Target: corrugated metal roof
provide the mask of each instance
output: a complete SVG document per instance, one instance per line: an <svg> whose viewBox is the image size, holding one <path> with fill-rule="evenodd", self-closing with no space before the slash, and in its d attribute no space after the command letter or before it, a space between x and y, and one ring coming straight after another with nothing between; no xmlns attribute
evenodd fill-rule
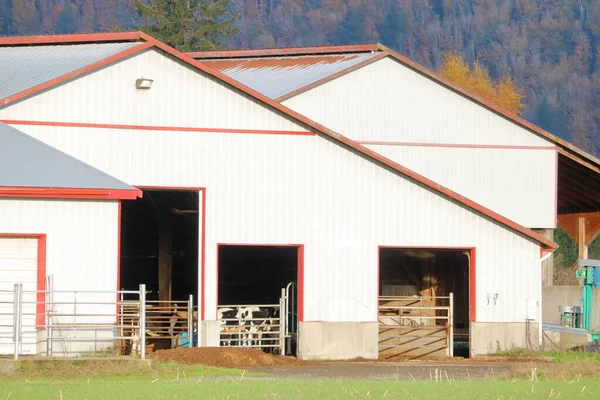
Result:
<svg viewBox="0 0 600 400"><path fill-rule="evenodd" d="M380 56L381 52L369 52L367 53L357 53L285 57L270 57L212 60L201 60L201 62L212 68L216 69L228 76L272 99L276 99L356 65Z"/></svg>
<svg viewBox="0 0 600 400"><path fill-rule="evenodd" d="M139 45L139 42L124 42L122 43L105 43L62 45L14 46L0 47L0 100L23 91L54 79Z"/></svg>
<svg viewBox="0 0 600 400"><path fill-rule="evenodd" d="M0 187L30 187L53 188L102 189L125 190L137 190L129 185L50 146L12 127L0 122Z"/></svg>

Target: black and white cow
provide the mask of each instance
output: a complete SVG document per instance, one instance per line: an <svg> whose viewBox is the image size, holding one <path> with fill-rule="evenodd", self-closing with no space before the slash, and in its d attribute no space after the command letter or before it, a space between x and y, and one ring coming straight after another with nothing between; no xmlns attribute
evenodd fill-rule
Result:
<svg viewBox="0 0 600 400"><path fill-rule="evenodd" d="M235 308L225 308L219 309L218 317L221 321L221 332L225 334L221 341L221 346L256 346L260 345L262 350L270 353L275 351L279 328L272 325L279 325L279 309L275 307L242 306ZM241 335L233 335L229 333L243 332ZM232 336L240 340L240 342L232 340ZM235 321L224 321L224 319L235 319Z"/></svg>

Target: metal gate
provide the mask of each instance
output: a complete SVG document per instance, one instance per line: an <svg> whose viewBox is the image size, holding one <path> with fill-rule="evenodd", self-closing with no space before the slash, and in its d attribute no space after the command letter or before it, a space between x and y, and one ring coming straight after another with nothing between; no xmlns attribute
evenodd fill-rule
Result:
<svg viewBox="0 0 600 400"><path fill-rule="evenodd" d="M438 358L453 357L453 293L446 297L408 296L380 296L379 301L379 358L386 360L428 358Z"/></svg>
<svg viewBox="0 0 600 400"><path fill-rule="evenodd" d="M220 346L258 348L270 353L286 354L286 341L287 299L285 287L281 292L281 296L278 304L238 305L218 305L218 318L220 322Z"/></svg>

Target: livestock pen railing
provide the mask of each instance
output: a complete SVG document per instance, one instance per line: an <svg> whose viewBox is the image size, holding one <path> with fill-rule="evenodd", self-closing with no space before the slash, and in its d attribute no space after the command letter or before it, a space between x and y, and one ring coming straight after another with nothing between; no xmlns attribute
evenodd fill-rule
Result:
<svg viewBox="0 0 600 400"><path fill-rule="evenodd" d="M453 357L453 293L448 296L431 297L427 296L379 296L379 359L384 359L438 357Z"/></svg>
<svg viewBox="0 0 600 400"><path fill-rule="evenodd" d="M193 296L189 295L188 301L152 300L146 300L146 334L148 342L153 346L159 344L156 348L173 348L178 346L189 347L193 347L197 340L194 333L197 329L197 310L194 306L193 300Z"/></svg>
<svg viewBox="0 0 600 400"><path fill-rule="evenodd" d="M23 355L69 356L104 355L128 355L139 354L140 358L145 358L145 339L146 333L145 310L146 285L141 285L138 291L76 291L54 290L52 277L47 278L46 290L23 290L23 283L16 283L13 290L0 290L0 354L11 355L16 359Z"/></svg>
<svg viewBox="0 0 600 400"><path fill-rule="evenodd" d="M220 346L258 348L266 352L271 352L284 355L286 350L286 288L281 290L281 296L278 304L236 305L218 305L218 311L220 323Z"/></svg>

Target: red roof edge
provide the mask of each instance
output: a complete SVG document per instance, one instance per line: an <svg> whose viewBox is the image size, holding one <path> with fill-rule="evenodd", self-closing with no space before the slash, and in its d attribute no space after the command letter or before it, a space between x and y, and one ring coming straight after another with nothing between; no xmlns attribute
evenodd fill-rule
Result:
<svg viewBox="0 0 600 400"><path fill-rule="evenodd" d="M133 190L115 189L90 189L68 188L29 187L0 187L0 198L41 198L64 199L77 199L100 200L134 200L142 197L142 191L138 189Z"/></svg>
<svg viewBox="0 0 600 400"><path fill-rule="evenodd" d="M27 36L4 36L0 37L0 46L19 45L63 44L87 43L102 42L112 42L135 41L140 41L141 39L140 32L116 32L114 33L99 33L77 34L53 35Z"/></svg>
<svg viewBox="0 0 600 400"><path fill-rule="evenodd" d="M176 58L216 78L234 88L260 101L268 106L325 135L351 148L373 160L387 166L435 191L448 197L536 241L552 251L558 247L556 243L490 210L485 207L462 196L373 151L362 145L321 125L256 91L212 68L142 32L136 32L140 39L146 41L145 45L135 46L138 51L153 46L162 50ZM86 73L121 58L125 52L108 59L92 65L86 68ZM378 45L366 45L369 51L388 48ZM22 192L22 196L12 196L8 193L3 194L0 187L0 197L23 197L23 188L19 188ZM40 197L40 190L27 197ZM93 36L94 34L88 35L63 35L66 36ZM101 198L107 194L98 194L96 198ZM67 189L55 189L41 188L48 190L69 190ZM132 196L131 191L124 191L129 193L127 199ZM341 46L347 48L353 47L357 51L355 46ZM133 35L131 32L119 35ZM336 46L329 46L329 52ZM86 198L84 197L71 197L75 198ZM134 192L138 198L137 191ZM425 69L425 72L432 72Z"/></svg>
<svg viewBox="0 0 600 400"><path fill-rule="evenodd" d="M323 54L348 53L364 52L379 51L377 43L373 44L359 44L353 45L331 46L300 47L286 48L256 49L234 50L217 51L189 52L183 53L195 59L237 58L244 57L261 57L278 56L301 55Z"/></svg>

